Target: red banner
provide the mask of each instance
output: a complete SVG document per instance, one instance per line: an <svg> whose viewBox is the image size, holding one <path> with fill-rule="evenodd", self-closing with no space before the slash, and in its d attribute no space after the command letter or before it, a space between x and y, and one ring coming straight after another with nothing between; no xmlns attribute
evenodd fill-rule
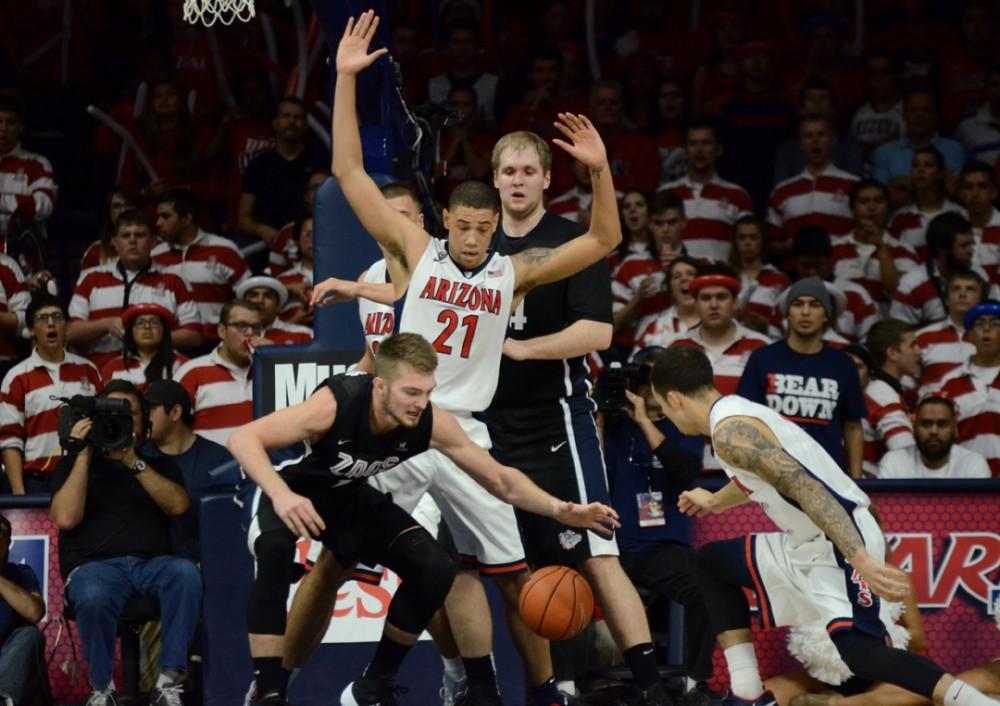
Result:
<svg viewBox="0 0 1000 706"><path fill-rule="evenodd" d="M1000 637L992 613L992 606L1000 594L1000 540L998 516L1000 494L986 491L978 493L876 492L869 493L880 514L887 537L893 549L893 561L910 573L915 585L926 633L928 646L925 654L953 674L984 664L1000 656ZM698 520L693 530L693 542L696 547L712 541L742 537L749 533L775 531L775 527L756 504L748 504ZM762 630L754 623L755 647L764 678L802 668L786 652L786 629ZM728 682L724 659L716 650L716 674L720 688Z"/></svg>

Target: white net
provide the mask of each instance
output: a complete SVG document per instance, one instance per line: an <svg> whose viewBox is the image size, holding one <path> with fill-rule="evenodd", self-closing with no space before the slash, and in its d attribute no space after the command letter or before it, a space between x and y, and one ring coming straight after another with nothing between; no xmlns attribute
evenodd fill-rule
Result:
<svg viewBox="0 0 1000 706"><path fill-rule="evenodd" d="M200 23L209 27L218 22L228 26L236 21L247 22L255 17L254 0L184 0L184 20L191 24Z"/></svg>

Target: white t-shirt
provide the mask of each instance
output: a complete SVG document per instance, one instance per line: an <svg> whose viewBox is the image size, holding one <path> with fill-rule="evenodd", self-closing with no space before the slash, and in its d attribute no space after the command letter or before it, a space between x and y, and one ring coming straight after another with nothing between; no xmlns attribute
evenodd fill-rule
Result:
<svg viewBox="0 0 1000 706"><path fill-rule="evenodd" d="M929 469L922 461L918 448L913 446L891 451L884 455L878 467L878 478L883 479L950 479L991 478L991 473L985 458L980 454L955 444L952 446L947 465L937 469Z"/></svg>

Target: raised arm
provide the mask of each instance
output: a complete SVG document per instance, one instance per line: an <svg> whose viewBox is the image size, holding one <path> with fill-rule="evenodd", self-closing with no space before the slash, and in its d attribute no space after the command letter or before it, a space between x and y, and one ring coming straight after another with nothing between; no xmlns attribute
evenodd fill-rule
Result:
<svg viewBox="0 0 1000 706"><path fill-rule="evenodd" d="M554 139L555 143L589 168L593 192L593 199L590 230L555 249L530 248L514 256L517 293L522 296L536 286L566 278L607 256L621 242L622 236L616 198L604 144L594 125L584 116L561 112L555 125L569 140Z"/></svg>
<svg viewBox="0 0 1000 706"><path fill-rule="evenodd" d="M862 538L848 513L823 484L813 477L790 455L784 451L771 430L761 421L750 417L734 416L724 420L716 427L713 437L716 454L731 465L753 473L773 486L785 497L795 502L837 548L877 594L892 600L901 600L909 591L905 573L895 567L883 565L882 557L873 557L867 552Z"/></svg>
<svg viewBox="0 0 1000 706"><path fill-rule="evenodd" d="M328 430L335 420L337 407L334 394L324 386L303 402L274 412L240 427L230 436L227 447L246 473L270 498L276 512L290 530L300 536L317 536L325 525L309 499L293 493L273 467L267 453L267 449L289 446L318 436Z"/></svg>
<svg viewBox="0 0 1000 706"><path fill-rule="evenodd" d="M470 440L453 416L443 410L434 407L431 446L447 456L489 492L499 498L523 510L555 519L564 525L587 528L611 537L611 528L618 527L617 514L611 507L598 503L582 505L557 499L540 488L519 470L500 464L481 447Z"/></svg>
<svg viewBox="0 0 1000 706"><path fill-rule="evenodd" d="M361 223L384 249L387 255L409 271L427 246L430 237L421 228L390 207L376 184L364 169L359 128L356 111L356 76L387 51L384 47L368 54L368 48L378 26L379 18L370 10L361 14L356 23L351 17L338 47L336 58L337 75L332 127L333 143L332 173L337 179L344 194Z"/></svg>

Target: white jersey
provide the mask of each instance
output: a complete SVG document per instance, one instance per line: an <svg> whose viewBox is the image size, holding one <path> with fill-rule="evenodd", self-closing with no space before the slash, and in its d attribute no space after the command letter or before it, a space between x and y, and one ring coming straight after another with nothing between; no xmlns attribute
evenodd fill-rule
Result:
<svg viewBox="0 0 1000 706"><path fill-rule="evenodd" d="M438 354L437 385L431 396L432 402L447 411L462 415L485 410L491 402L497 386L503 343L506 336L514 290L515 273L510 257L492 253L482 265L471 271L463 271L451 260L445 240L432 239L414 268L406 294L399 331L420 333L431 342Z"/></svg>
<svg viewBox="0 0 1000 706"><path fill-rule="evenodd" d="M709 418L713 444L715 429L727 417L744 416L756 419L766 424L777 439L784 451L797 460L813 478L821 482L850 515L859 510L867 510L870 504L869 498L840 467L819 444L795 423L786 420L768 407L734 395L721 397L712 407ZM724 472L760 506L771 520L784 532L787 540L793 546L804 544L824 534L821 529L801 510L771 485L753 473L730 465L723 458L718 458Z"/></svg>
<svg viewBox="0 0 1000 706"><path fill-rule="evenodd" d="M382 340L392 334L395 329L395 310L393 306L384 305L364 298L358 298L359 315L364 330L366 350L374 357ZM364 282L374 284L383 284L389 281L385 259L381 259L371 265L362 278Z"/></svg>

